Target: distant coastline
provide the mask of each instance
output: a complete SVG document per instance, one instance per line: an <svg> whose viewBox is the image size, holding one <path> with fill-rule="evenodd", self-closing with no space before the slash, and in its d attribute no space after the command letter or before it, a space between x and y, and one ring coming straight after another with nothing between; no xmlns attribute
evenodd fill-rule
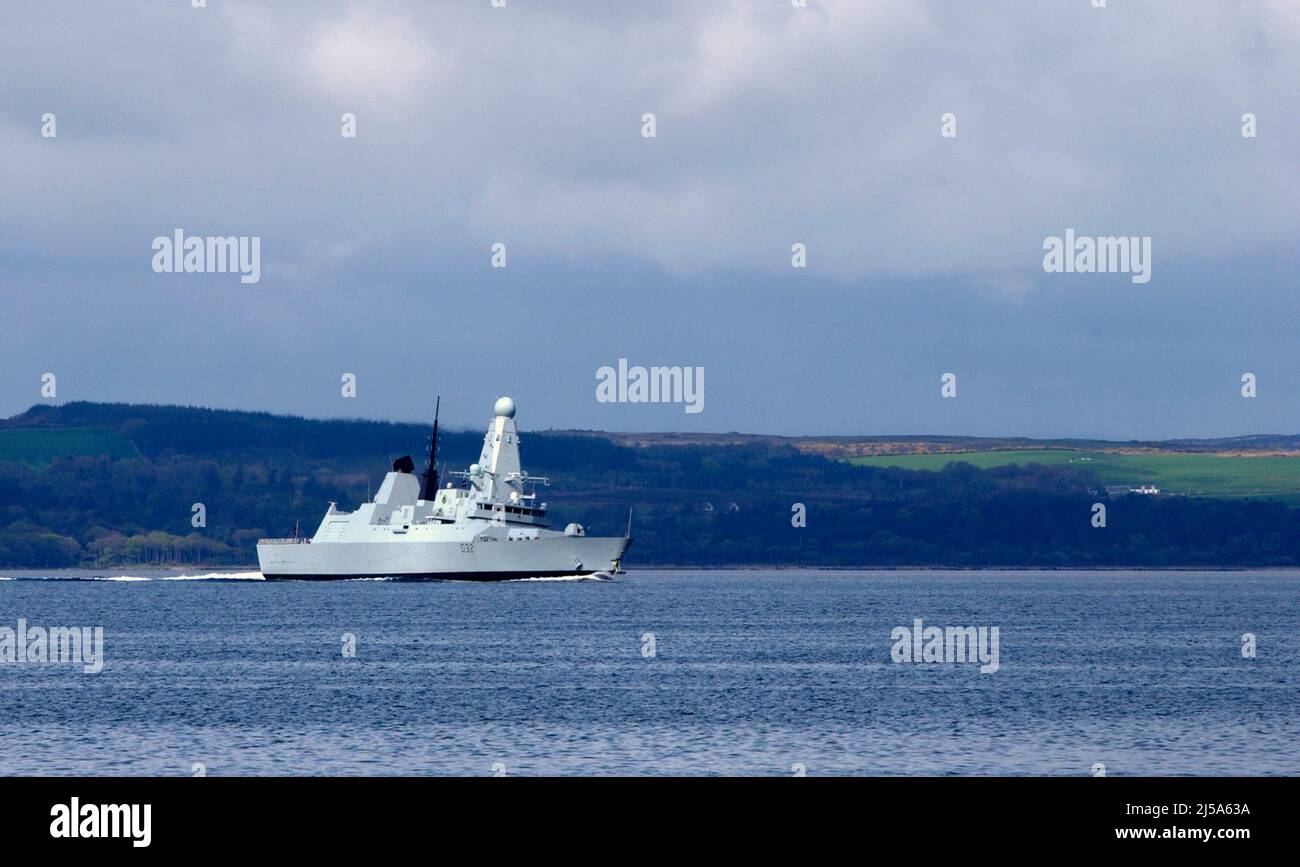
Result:
<svg viewBox="0 0 1300 867"><path fill-rule="evenodd" d="M1275 435L1155 443L955 437L770 437L741 434L634 434L585 431L525 431L529 472L555 478L549 514L554 523L578 522L594 535L620 534L632 511L634 542L625 564L628 568L862 569L883 570L1239 569L1300 567L1299 436ZM79 403L37 406L0 424L0 569L248 568L258 538L311 535L330 501L347 510L366 500L396 457L421 453L429 434L424 424L309 419L205 408ZM482 433L452 430L440 435L440 453L450 466L468 466L480 452Z"/></svg>

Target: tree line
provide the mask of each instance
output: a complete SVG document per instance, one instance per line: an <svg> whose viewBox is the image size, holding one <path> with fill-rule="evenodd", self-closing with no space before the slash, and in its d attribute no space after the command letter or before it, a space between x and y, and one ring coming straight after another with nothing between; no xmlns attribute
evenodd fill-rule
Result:
<svg viewBox="0 0 1300 867"><path fill-rule="evenodd" d="M557 525L578 520L593 534L621 534L632 508L635 540L626 565L1054 567L1227 567L1300 565L1300 511L1267 501L1108 495L1087 468L1030 464L982 470L956 461L938 472L855 466L777 445L622 447L598 436L536 432L522 434L524 465L531 474L552 476L555 487L538 490ZM0 443L6 427L97 429L130 439L137 455L71 454L38 463L7 452L0 461L0 565L12 568L179 564L254 564L256 539L290 535L296 522L310 535L331 500L348 510L364 501L397 456L412 454L421 466L428 433L423 425L305 419L193 408L80 403L35 409L0 424ZM463 468L478 457L482 433L450 430L440 437L440 452L451 468ZM1106 527L1092 526L1093 503L1107 504ZM195 504L203 505L204 526L195 526Z"/></svg>

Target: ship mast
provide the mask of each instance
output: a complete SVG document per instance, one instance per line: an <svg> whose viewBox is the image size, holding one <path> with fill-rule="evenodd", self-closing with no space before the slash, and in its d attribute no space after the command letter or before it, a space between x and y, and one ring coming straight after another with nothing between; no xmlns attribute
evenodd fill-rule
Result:
<svg viewBox="0 0 1300 867"><path fill-rule="evenodd" d="M436 497L438 484L438 474L436 464L436 454L438 427L438 419L440 407L440 396L438 396L435 409L435 418L430 439L429 449L424 471L421 475L423 481L420 498L427 501L431 501Z"/></svg>

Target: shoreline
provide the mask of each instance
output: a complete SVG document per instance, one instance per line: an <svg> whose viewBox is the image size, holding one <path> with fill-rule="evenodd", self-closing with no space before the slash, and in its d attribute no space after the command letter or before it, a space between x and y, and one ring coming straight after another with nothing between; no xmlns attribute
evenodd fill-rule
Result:
<svg viewBox="0 0 1300 867"><path fill-rule="evenodd" d="M995 565L972 567L936 565L911 565L889 566L875 565L853 566L732 564L728 565L632 565L625 572L831 572L1069 572L1148 572L1159 573L1182 572L1300 572L1300 566L1243 565L1239 566L1206 566L1182 565L1155 567L1151 566L1071 566ZM248 573L260 571L258 564L196 564L184 566L129 564L125 565L54 568L0 565L0 575L11 572L54 574L95 572L124 574L130 569L179 574L202 572Z"/></svg>

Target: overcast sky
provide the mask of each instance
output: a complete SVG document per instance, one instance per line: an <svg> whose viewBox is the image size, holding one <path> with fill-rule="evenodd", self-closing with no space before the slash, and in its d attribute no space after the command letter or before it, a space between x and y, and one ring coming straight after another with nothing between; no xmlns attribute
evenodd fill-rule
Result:
<svg viewBox="0 0 1300 867"><path fill-rule="evenodd" d="M0 3L0 416L40 403L42 374L57 375L57 399L181 403L338 417L426 420L438 393L450 424L479 427L499 394L514 395L522 428L1145 437L1300 432L1300 99L1300 3L1259 0L941 2L846 0L624 3L465 0L373 3L95 0ZM261 237L261 280L244 285L235 274L155 274L152 241L180 227L190 234ZM704 412L687 414L681 404L598 403L596 370L621 358L633 364L704 367ZM1043 241L1066 233L1151 237L1151 280L1135 284L1128 274L1046 274ZM939 396L943 373L957 375L957 397ZM1258 397L1240 396L1244 372L1257 375ZM807 268L791 267L793 243L807 245ZM507 268L492 268L491 245L506 244ZM357 397L340 395L342 374L356 374ZM343 114L356 115L356 138L342 136ZM941 135L943 114L955 114L955 138ZM1242 136L1244 113L1256 116L1256 136ZM642 136L645 113L655 114L655 137ZM55 115L55 137L42 136L44 114Z"/></svg>

